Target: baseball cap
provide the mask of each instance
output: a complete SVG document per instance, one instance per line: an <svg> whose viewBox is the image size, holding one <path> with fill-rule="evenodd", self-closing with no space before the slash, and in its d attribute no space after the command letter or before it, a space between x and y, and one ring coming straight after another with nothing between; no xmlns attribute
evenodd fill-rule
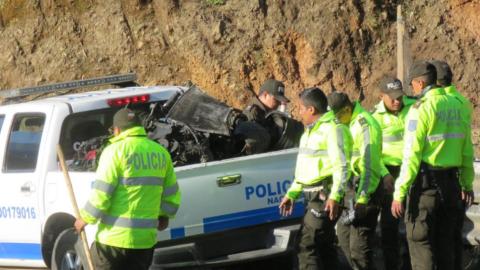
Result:
<svg viewBox="0 0 480 270"><path fill-rule="evenodd" d="M113 120L113 123L114 127L117 126L123 129L137 126L141 126L141 122L138 117L136 113L132 110L127 108L124 108L115 113Z"/></svg>
<svg viewBox="0 0 480 270"><path fill-rule="evenodd" d="M385 94L387 94L390 98L395 99L405 95L403 91L403 89L401 81L394 77L390 76L382 79L380 83L380 93Z"/></svg>
<svg viewBox="0 0 480 270"><path fill-rule="evenodd" d="M272 79L268 79L267 81L263 83L260 89L260 94L264 92L266 92L274 96L278 101L283 102L290 102L290 100L284 96L285 87L284 84L276 80Z"/></svg>
<svg viewBox="0 0 480 270"><path fill-rule="evenodd" d="M435 72L435 66L434 66L430 63L426 61L415 61L409 68L409 83L411 86L411 81L415 78L425 75Z"/></svg>
<svg viewBox="0 0 480 270"><path fill-rule="evenodd" d="M446 62L438 60L436 60L431 62L431 64L435 66L437 73L437 80L440 81L447 79L449 79L451 80L453 76L453 74L449 66Z"/></svg>
<svg viewBox="0 0 480 270"><path fill-rule="evenodd" d="M333 113L337 113L342 109L348 104L350 103L350 101L348 95L342 92L336 91L333 92L328 95L327 99L329 108L335 112Z"/></svg>

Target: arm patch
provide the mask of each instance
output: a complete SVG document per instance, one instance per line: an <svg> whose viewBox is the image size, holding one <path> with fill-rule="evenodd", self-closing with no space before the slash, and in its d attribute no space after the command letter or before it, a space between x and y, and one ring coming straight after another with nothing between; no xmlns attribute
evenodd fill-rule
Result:
<svg viewBox="0 0 480 270"><path fill-rule="evenodd" d="M418 100L413 106L413 108L418 109L420 106L424 101L422 100Z"/></svg>
<svg viewBox="0 0 480 270"><path fill-rule="evenodd" d="M363 126L368 125L368 124L365 118L361 117L358 121L359 121L360 125Z"/></svg>

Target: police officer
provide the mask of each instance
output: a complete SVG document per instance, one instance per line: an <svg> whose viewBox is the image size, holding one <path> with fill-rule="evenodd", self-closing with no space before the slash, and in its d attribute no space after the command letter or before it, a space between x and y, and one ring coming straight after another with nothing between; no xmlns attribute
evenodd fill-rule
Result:
<svg viewBox="0 0 480 270"><path fill-rule="evenodd" d="M444 88L447 94L456 98L466 107L471 120L473 120L473 109L472 105L468 99L456 90L456 86L452 85L453 73L450 67L447 63L443 61L436 60L431 62L435 67L437 72L437 84Z"/></svg>
<svg viewBox="0 0 480 270"><path fill-rule="evenodd" d="M249 121L253 121L261 125L264 123L265 116L269 111L277 109L281 102L285 102L289 103L291 101L284 96L285 88L284 84L276 80L272 79L268 79L261 87L260 90L259 95L254 97L251 101L245 108L243 112L248 118Z"/></svg>
<svg viewBox="0 0 480 270"><path fill-rule="evenodd" d="M464 106L454 98L446 94L445 90L437 85L437 72L433 65L424 61L418 61L413 63L409 69L410 81L413 87L413 91L419 100L411 109L406 117L405 136L405 145L400 175L395 184L394 200L392 204L392 214L398 218L402 215L402 202L406 199L406 210L405 217L407 238L409 245L411 260L413 269L454 269L454 239L453 234L456 221L460 216L462 192L470 203L474 196L472 189L474 176L473 161L473 150L469 128L469 120L468 113Z"/></svg>
<svg viewBox="0 0 480 270"><path fill-rule="evenodd" d="M157 230L164 230L168 225L169 219L174 217L179 207L181 196L169 153L162 146L146 138L146 133L134 111L127 109L121 109L114 116L113 122L115 137L110 140L111 144L102 153L96 173L96 180L92 189L89 200L81 211L81 215L74 224L79 233L88 224L99 223L95 241L92 246L92 257L94 265L97 270L106 269L149 269L153 256L153 247L156 243Z"/></svg>
<svg viewBox="0 0 480 270"><path fill-rule="evenodd" d="M407 98L403 90L401 81L394 77L386 77L380 81L380 92L379 96L381 100L372 111L372 115L378 122L382 130L383 143L382 146L382 175L384 192L382 205L380 222L381 226L381 239L385 269L411 268L409 259L401 260L398 235L399 220L392 216L391 209L395 179L399 176L404 144L403 138L405 125L405 118L409 110L416 100Z"/></svg>
<svg viewBox="0 0 480 270"><path fill-rule="evenodd" d="M377 189L380 181L381 169L380 161L381 157L382 139L382 132L380 126L374 118L356 102L351 102L345 93L334 91L328 97L328 103L338 119L346 125L348 125L353 138L353 149L350 167L354 175L349 179L345 193L345 202L351 200L355 200L355 218L352 224L348 226L343 222L339 222L337 226L337 234L340 245L350 265L354 269L374 269L373 252L373 240L375 233L381 200L381 194L383 188ZM342 214L344 220L348 216L348 212L345 208Z"/></svg>
<svg viewBox="0 0 480 270"><path fill-rule="evenodd" d="M348 128L334 118L333 112L327 112L327 99L324 93L318 88L311 88L306 90L299 95L299 113L303 122L307 127L301 139L298 156L294 182L283 199L279 207L282 215L289 216L292 212L294 203L304 191L306 210L302 226L297 237L299 242L297 253L300 269L338 269L338 261L336 248L334 244L335 238L335 225L337 220L339 204L343 196L346 183L350 174L348 166L352 141Z"/></svg>
<svg viewBox="0 0 480 270"><path fill-rule="evenodd" d="M446 62L437 60L430 62L435 66L437 73L437 84L443 87L448 95L452 96L459 100L466 108L469 114L470 122L473 121L473 108L469 100L456 90L455 86L452 84L453 74L450 67ZM465 218L466 214L466 207L468 203L465 200L465 196L463 196L464 201L462 204L463 209L458 213L462 215L459 216L457 222L455 226L454 234L455 246L455 270L463 270L463 236L462 231Z"/></svg>

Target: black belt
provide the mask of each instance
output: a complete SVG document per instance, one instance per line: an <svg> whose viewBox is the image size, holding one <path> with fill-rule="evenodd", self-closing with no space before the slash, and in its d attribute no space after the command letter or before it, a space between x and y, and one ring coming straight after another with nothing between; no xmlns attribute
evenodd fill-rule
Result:
<svg viewBox="0 0 480 270"><path fill-rule="evenodd" d="M446 167L448 168L443 167L433 166L429 164L427 164L428 169L432 171L447 171L451 170L458 169L458 167Z"/></svg>
<svg viewBox="0 0 480 270"><path fill-rule="evenodd" d="M333 179L332 176L330 176L323 179L318 182L309 185L303 184L302 183L302 188L305 189L313 188L318 187L322 187L327 188L328 184L328 181Z"/></svg>

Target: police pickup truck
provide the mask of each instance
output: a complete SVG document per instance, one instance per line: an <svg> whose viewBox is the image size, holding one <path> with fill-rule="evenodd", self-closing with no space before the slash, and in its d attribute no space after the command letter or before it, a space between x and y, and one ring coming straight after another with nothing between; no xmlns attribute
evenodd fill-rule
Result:
<svg viewBox="0 0 480 270"><path fill-rule="evenodd" d="M295 161L298 150L294 145L280 147L262 146L262 142L249 139L249 128L238 131L243 119L238 111L218 102L216 107L203 107L194 115L188 115L189 109L201 105L207 94L191 88L170 86L154 87L141 87L133 83L137 74L128 74L2 91L3 104L0 108L0 253L0 266L23 267L48 267L54 269L88 269L78 237L71 229L76 219L56 150L58 144L62 147L78 205L84 206L95 178L95 163L105 140L110 136L113 114L119 109L128 105L144 113L145 126L154 131L152 137L167 148L176 164L176 173L182 193L182 203L175 219L171 220L169 228L159 233L152 269L196 267L212 267L284 255L290 252L303 210L302 205L297 205L293 215L286 219L279 214L278 205L293 180ZM71 93L73 89L96 86L106 84L116 85L120 88L78 93ZM87 237L91 243L95 235L96 226L86 226ZM259 137L281 143L285 127L279 136ZM188 93L194 93L184 102L185 108L178 100ZM220 121L224 126L215 126L211 122ZM38 95L35 99L30 98L32 94ZM51 96L53 92L62 94ZM238 143L245 139L243 145Z"/></svg>

